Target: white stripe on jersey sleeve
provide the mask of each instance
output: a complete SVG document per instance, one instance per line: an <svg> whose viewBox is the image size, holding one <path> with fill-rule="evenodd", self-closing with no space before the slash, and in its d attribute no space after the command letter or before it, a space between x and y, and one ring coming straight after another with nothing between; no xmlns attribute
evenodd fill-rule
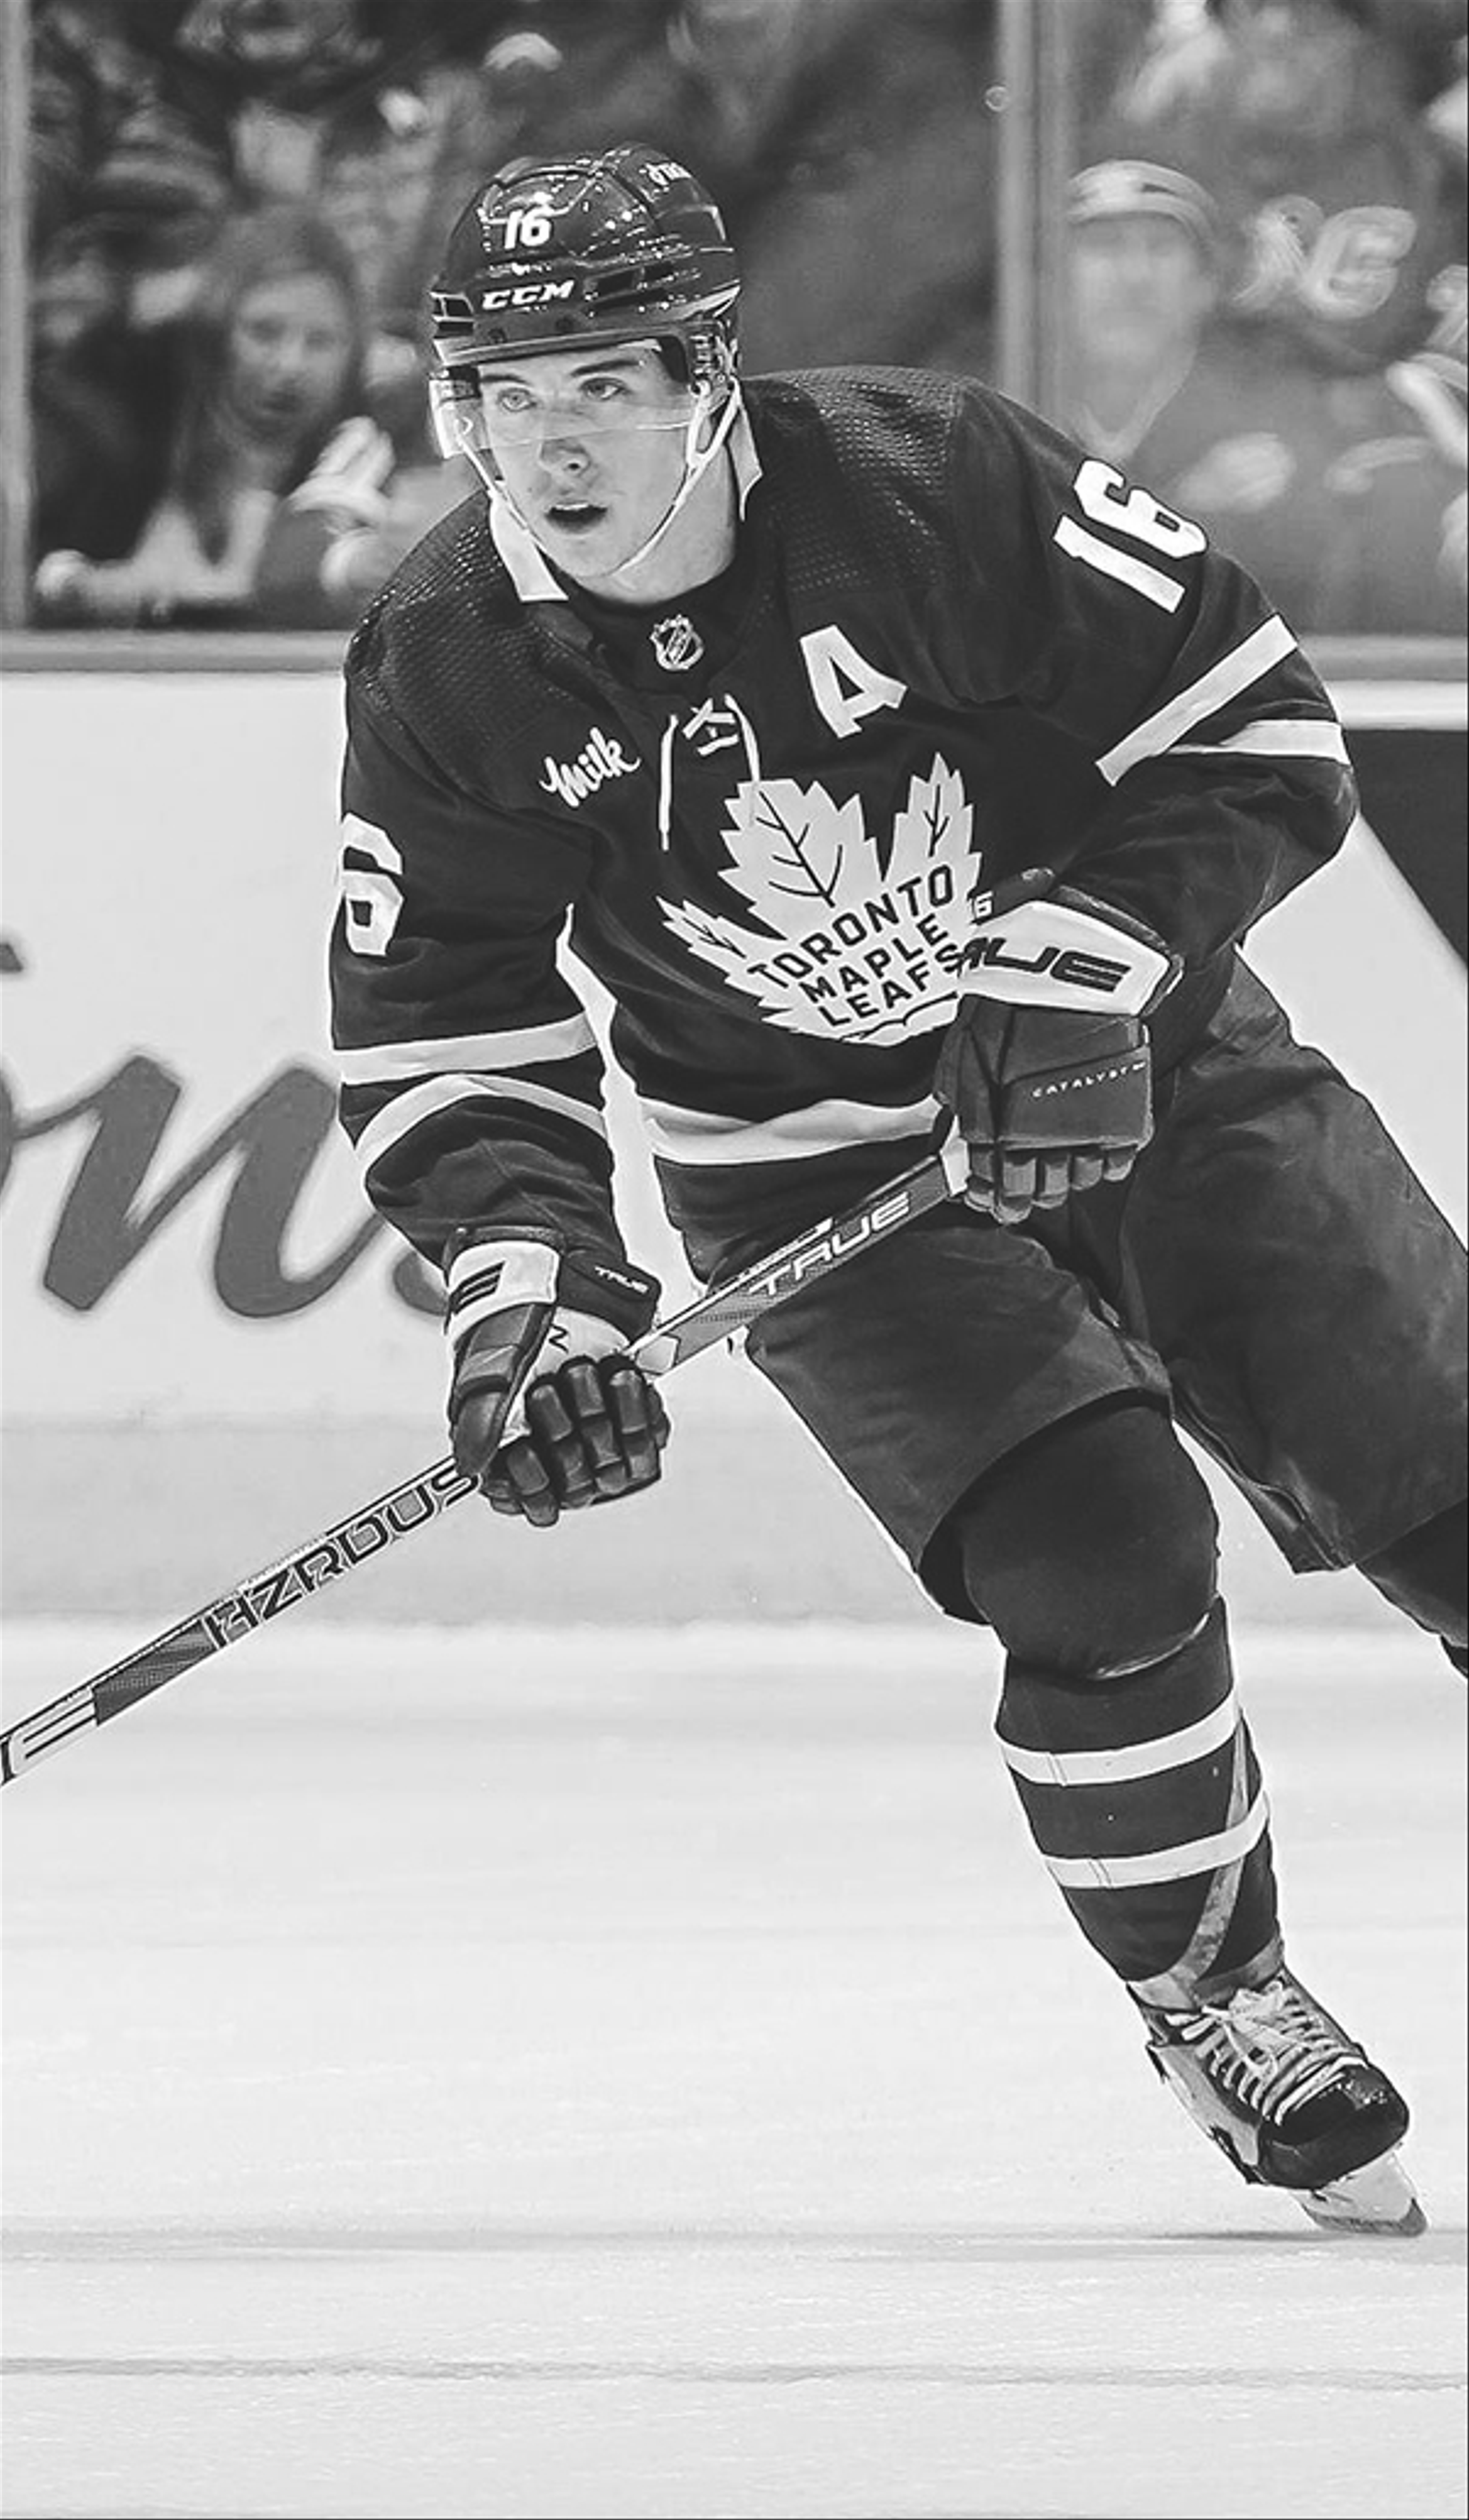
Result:
<svg viewBox="0 0 1469 2520"><path fill-rule="evenodd" d="M1224 752L1266 756L1329 758L1346 764L1349 758L1343 728L1333 720L1315 718L1308 720L1283 719L1255 722L1212 744L1180 743L1171 748L1180 754L1212 755Z"/></svg>
<svg viewBox="0 0 1469 2520"><path fill-rule="evenodd" d="M1214 714L1298 647L1295 637L1278 616L1274 616L1097 760L1097 768L1109 784L1117 784L1137 763L1171 749L1191 727Z"/></svg>
<svg viewBox="0 0 1469 2520"><path fill-rule="evenodd" d="M374 1116L355 1143L363 1178L387 1151L418 1127L458 1103L487 1100L523 1102L574 1120L605 1141L608 1129L601 1110L567 1096L510 1077L458 1075L432 1079L397 1095Z"/></svg>
<svg viewBox="0 0 1469 2520"><path fill-rule="evenodd" d="M549 1024L500 1032L389 1043L339 1053L337 1062L342 1085L360 1085L474 1069L512 1069L569 1058L596 1048L596 1038L588 1018L580 1015Z"/></svg>
<svg viewBox="0 0 1469 2520"><path fill-rule="evenodd" d="M654 1101L639 1100L650 1150L669 1161L691 1166L730 1165L795 1159L837 1151L863 1142L885 1142L920 1136L929 1131L941 1112L937 1099L931 1096L916 1103L892 1107L832 1099L761 1121L700 1111Z"/></svg>

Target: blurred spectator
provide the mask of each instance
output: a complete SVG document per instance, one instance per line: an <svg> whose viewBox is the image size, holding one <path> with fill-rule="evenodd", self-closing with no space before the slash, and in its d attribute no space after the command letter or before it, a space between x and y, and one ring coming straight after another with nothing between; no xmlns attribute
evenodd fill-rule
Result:
<svg viewBox="0 0 1469 2520"><path fill-rule="evenodd" d="M464 462L413 461L385 479L380 469L381 442L371 421L347 423L305 481L276 507L266 534L256 574L252 618L264 627L312 628L353 626L370 597L434 521L477 487L473 473Z"/></svg>
<svg viewBox="0 0 1469 2520"><path fill-rule="evenodd" d="M135 332L168 327L190 312L205 260L227 222L245 209L289 202L310 206L335 227L355 258L370 328L368 374L378 415L398 433L420 421L423 410L419 349L421 307L447 215L480 171L485 151L513 148L533 101L535 65L517 55L497 84L493 29L525 12L481 5L478 59L449 58L435 10L371 0L39 0L33 50L32 223L42 241L75 218L105 238L126 290L126 316Z"/></svg>
<svg viewBox="0 0 1469 2520"><path fill-rule="evenodd" d="M167 360L132 334L126 322L124 293L105 238L79 224L60 231L42 248L32 274L30 295L30 380L32 466L31 545L37 554L70 541L97 559L115 559L130 549L162 485L159 434L153 415L167 402Z"/></svg>
<svg viewBox="0 0 1469 2520"><path fill-rule="evenodd" d="M990 361L996 228L995 119L986 95L996 75L993 0L685 0L645 20L641 41L627 45L626 0L581 15L579 39L566 41L567 72L546 95L537 148L597 149L634 135L662 147L692 168L719 198L745 274L740 320L746 364L754 372L832 361L924 364L984 372Z"/></svg>
<svg viewBox="0 0 1469 2520"><path fill-rule="evenodd" d="M1116 13L1131 12L1135 21L1129 44L1112 44L1112 76L1096 80L1081 94L1146 121L1182 106L1212 83L1229 53L1219 0L1078 0L1083 9ZM1469 15L1464 0L1361 0L1358 16L1394 55L1406 96L1414 109L1427 112L1463 69L1461 54Z"/></svg>
<svg viewBox="0 0 1469 2520"><path fill-rule="evenodd" d="M387 521L385 492L394 458L390 440L364 412L365 328L353 260L334 230L308 212L287 209L256 213L227 231L209 264L190 325L162 494L125 558L99 561L74 548L48 551L36 571L37 610L43 619L141 624L244 622L277 618L325 623L351 621L394 556L368 539ZM273 609L261 603L260 570L274 519L292 494L315 530L296 539L294 571L275 570Z"/></svg>
<svg viewBox="0 0 1469 2520"><path fill-rule="evenodd" d="M141 66L134 26L137 0L30 0L27 175L29 240L32 251L43 250L60 229L87 217L86 184L137 90ZM179 11L165 2L157 17L167 41Z"/></svg>
<svg viewBox="0 0 1469 2520"><path fill-rule="evenodd" d="M1065 0L1068 73L1074 83L1070 103L1083 123L1102 105L1132 85L1163 39L1173 12L1167 0ZM1202 7L1202 0L1190 0L1191 7Z"/></svg>
<svg viewBox="0 0 1469 2520"><path fill-rule="evenodd" d="M1370 374L1414 351L1435 328L1438 297L1464 267L1464 163L1423 109L1433 64L1403 32L1424 33L1418 3L1384 7L1379 0L1211 0L1179 42L1164 45L1125 89L1091 155L1136 156L1180 169L1194 178L1220 203L1231 248L1222 315L1238 329L1339 373Z"/></svg>
<svg viewBox="0 0 1469 2520"><path fill-rule="evenodd" d="M1435 90L1424 111L1424 120L1462 171L1469 160L1469 37L1461 37L1455 46L1452 71Z"/></svg>
<svg viewBox="0 0 1469 2520"><path fill-rule="evenodd" d="M1406 401L1382 379L1343 378L1210 329L1221 292L1224 247L1217 205L1189 177L1143 160L1109 160L1088 167L1073 181L1070 198L1072 292L1068 426L1081 444L1205 527L1256 575L1297 630L1454 632L1463 622L1463 454L1430 435Z"/></svg>

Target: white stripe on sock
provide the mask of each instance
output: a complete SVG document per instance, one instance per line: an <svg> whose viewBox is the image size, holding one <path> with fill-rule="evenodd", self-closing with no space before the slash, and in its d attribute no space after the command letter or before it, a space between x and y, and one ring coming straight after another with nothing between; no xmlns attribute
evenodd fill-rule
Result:
<svg viewBox="0 0 1469 2520"><path fill-rule="evenodd" d="M1269 1821L1269 1804L1263 1789L1242 1822L1211 1836L1140 1856L1117 1857L1045 1858L1048 1870L1061 1886L1082 1889L1120 1889L1188 1877L1235 1861L1256 1845Z"/></svg>
<svg viewBox="0 0 1469 2520"><path fill-rule="evenodd" d="M1158 1774L1207 1755L1228 1740L1238 1721L1237 1697L1232 1689L1218 1708L1195 1724L1150 1740L1112 1749L1058 1753L1023 1748L996 1735L1006 1762L1016 1774L1034 1782L1056 1785L1092 1785Z"/></svg>

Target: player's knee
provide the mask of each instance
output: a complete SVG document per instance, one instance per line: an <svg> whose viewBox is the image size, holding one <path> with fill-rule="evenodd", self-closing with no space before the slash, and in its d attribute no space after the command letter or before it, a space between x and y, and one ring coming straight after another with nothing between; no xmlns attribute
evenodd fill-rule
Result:
<svg viewBox="0 0 1469 2520"><path fill-rule="evenodd" d="M1218 1526L1209 1493L1162 1412L1149 1403L1130 1401L1088 1412L1049 1428L985 1474L950 1519L942 1552L974 1610L994 1628L1011 1658L1076 1680L1119 1678L1165 1658L1200 1628L1217 1594Z"/></svg>

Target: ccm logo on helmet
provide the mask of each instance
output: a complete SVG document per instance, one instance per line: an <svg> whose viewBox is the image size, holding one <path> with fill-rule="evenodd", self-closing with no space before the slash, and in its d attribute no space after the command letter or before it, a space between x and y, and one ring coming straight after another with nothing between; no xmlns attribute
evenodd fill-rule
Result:
<svg viewBox="0 0 1469 2520"><path fill-rule="evenodd" d="M480 302L482 311L493 311L510 307L533 307L575 295L576 280L568 278L556 281L551 280L490 290L482 292Z"/></svg>

